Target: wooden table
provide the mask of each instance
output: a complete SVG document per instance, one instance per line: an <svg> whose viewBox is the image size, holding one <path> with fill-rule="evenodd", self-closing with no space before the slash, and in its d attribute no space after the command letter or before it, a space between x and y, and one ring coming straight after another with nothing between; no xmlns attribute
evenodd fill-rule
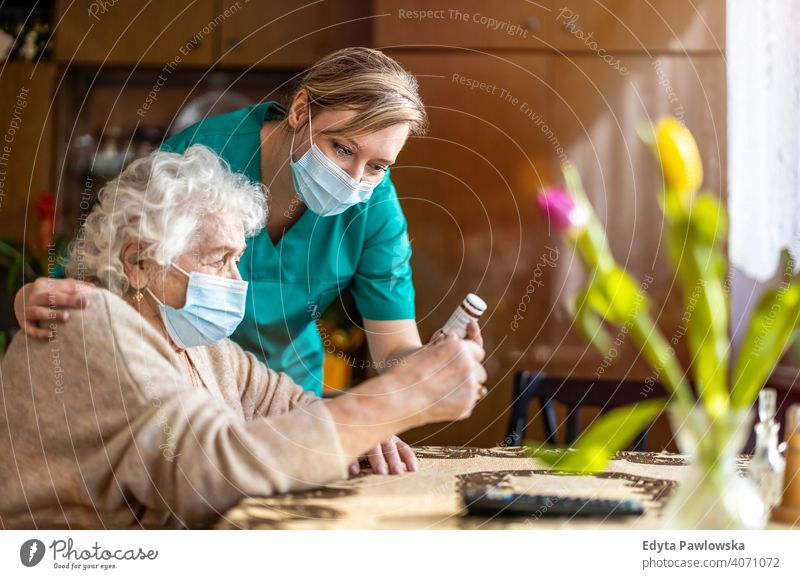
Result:
<svg viewBox="0 0 800 579"><path fill-rule="evenodd" d="M610 463L606 472L593 476L582 476L554 473L527 455L521 447L484 448L423 446L415 448L420 464L419 472L388 476L373 475L367 467L356 477L314 490L265 498L247 498L225 514L216 527L224 529L240 528L247 529L542 529L553 528L604 529L659 529L661 511L687 468L686 458L678 454L643 452L621 452ZM527 493L594 498L624 499L635 498L645 507L645 514L639 517L617 519L547 518L491 518L465 516L459 491L464 488L485 490L497 486ZM741 457L738 466L743 475L749 457ZM772 523L769 528L789 528Z"/></svg>

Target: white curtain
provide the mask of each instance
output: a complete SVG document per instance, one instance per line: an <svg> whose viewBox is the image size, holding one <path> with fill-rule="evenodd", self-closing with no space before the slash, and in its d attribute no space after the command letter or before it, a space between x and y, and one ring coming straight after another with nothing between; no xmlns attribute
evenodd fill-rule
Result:
<svg viewBox="0 0 800 579"><path fill-rule="evenodd" d="M728 146L728 181L730 224L729 250L732 266L750 277L763 282L776 274L782 249L788 248L800 264L800 0L727 0Z"/></svg>

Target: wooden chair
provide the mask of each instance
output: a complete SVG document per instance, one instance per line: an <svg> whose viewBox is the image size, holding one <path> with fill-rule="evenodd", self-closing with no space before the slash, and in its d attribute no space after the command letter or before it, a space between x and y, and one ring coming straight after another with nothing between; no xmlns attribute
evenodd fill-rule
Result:
<svg viewBox="0 0 800 579"><path fill-rule="evenodd" d="M525 437L526 428L529 423L528 412L531 402L535 399L539 402L545 437L545 443L572 446L580 435L580 410L585 407L599 408L602 413L617 407L649 399L667 396L667 392L660 383L649 384L640 380L593 379L550 376L542 372L532 372L522 371L515 375L511 416L506 441L511 445L521 444ZM553 404L557 402L567 406L566 433L564 441L559 442L556 435L557 429L555 408ZM634 450L641 451L646 450L649 427L638 435L634 442Z"/></svg>

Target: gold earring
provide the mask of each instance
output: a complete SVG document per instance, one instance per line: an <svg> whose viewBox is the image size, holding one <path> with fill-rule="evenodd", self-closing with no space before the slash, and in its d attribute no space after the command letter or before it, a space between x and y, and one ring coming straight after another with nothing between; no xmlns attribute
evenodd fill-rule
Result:
<svg viewBox="0 0 800 579"><path fill-rule="evenodd" d="M135 292L133 297L135 302L138 304L141 302L144 296L140 289L138 287Z"/></svg>

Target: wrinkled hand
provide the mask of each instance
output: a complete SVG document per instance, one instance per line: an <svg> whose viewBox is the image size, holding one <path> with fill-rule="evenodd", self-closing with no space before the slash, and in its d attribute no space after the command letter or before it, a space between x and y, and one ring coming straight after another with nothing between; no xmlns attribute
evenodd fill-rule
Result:
<svg viewBox="0 0 800 579"><path fill-rule="evenodd" d="M365 456L368 460L372 469L375 474L399 474L406 471L415 473L418 469L418 461L412 449L397 436L393 436L392 438L378 446L370 450ZM349 466L349 471L351 475L357 475L360 471L360 466L358 460Z"/></svg>
<svg viewBox="0 0 800 579"><path fill-rule="evenodd" d="M424 346L406 358L409 364L390 370L400 376L400 380L409 384L407 394L410 399L420 399L425 401L425 406L421 409L426 416L426 422L437 422L466 419L470 416L475 404L486 392L484 384L487 380L487 374L482 365L485 353L482 347L472 340L460 340L453 332L449 332L433 343Z"/></svg>
<svg viewBox="0 0 800 579"><path fill-rule="evenodd" d="M54 279L43 277L28 284L17 292L14 303L15 316L22 331L33 338L46 339L52 335L51 328L39 327L39 322L66 322L70 316L69 309L78 309L88 307L89 302L82 294L84 290L95 288L92 284L72 279Z"/></svg>
<svg viewBox="0 0 800 579"><path fill-rule="evenodd" d="M466 330L466 339L474 342L483 348L484 343L479 325L474 320L468 323ZM438 330L430 339L429 344L435 344L444 338L445 334Z"/></svg>

